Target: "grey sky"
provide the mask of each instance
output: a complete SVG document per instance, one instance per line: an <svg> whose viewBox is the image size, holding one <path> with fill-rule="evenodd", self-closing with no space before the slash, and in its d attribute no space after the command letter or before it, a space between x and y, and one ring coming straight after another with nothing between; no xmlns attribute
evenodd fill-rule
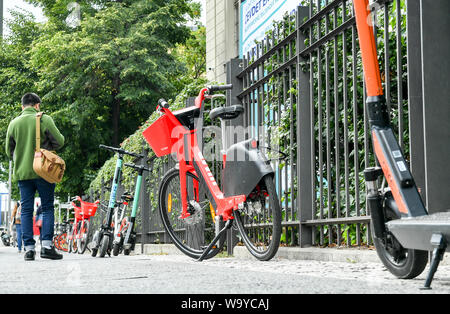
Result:
<svg viewBox="0 0 450 314"><path fill-rule="evenodd" d="M30 4L22 0L4 0L4 14L5 20L11 18L11 16L9 12L11 9L15 9L17 8L24 9L32 13L35 17L37 21L41 22L46 20L45 16L43 14L41 9ZM203 10L202 15L202 22L205 26L206 22L206 0L196 0L199 1L202 5ZM5 33L9 32L7 31L9 30L5 29Z"/></svg>
<svg viewBox="0 0 450 314"><path fill-rule="evenodd" d="M30 12L35 16L36 20L40 22L45 21L45 18L43 14L41 9L34 6L22 0L4 0L4 16L5 20L7 20L11 18L10 10L13 10L19 8L19 9L23 9ZM7 32L7 29L4 30Z"/></svg>

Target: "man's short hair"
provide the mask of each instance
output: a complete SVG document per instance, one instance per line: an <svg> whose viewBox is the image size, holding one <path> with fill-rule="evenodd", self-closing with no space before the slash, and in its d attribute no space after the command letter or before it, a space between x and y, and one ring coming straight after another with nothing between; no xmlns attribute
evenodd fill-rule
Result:
<svg viewBox="0 0 450 314"><path fill-rule="evenodd" d="M21 100L22 104L22 106L26 107L30 106L34 106L39 103L41 103L41 100L39 96L34 93L28 93L24 95Z"/></svg>

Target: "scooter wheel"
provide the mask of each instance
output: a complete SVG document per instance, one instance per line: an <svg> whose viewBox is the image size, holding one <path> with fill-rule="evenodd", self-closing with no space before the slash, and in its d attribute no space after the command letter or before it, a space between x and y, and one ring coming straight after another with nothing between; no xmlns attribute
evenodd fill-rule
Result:
<svg viewBox="0 0 450 314"><path fill-rule="evenodd" d="M109 240L109 235L104 235L102 239L102 240L99 253L99 257L104 258L108 250L109 246L110 238Z"/></svg>
<svg viewBox="0 0 450 314"><path fill-rule="evenodd" d="M113 256L118 256L120 251L120 245L118 243L114 243L113 246Z"/></svg>
<svg viewBox="0 0 450 314"><path fill-rule="evenodd" d="M371 222L373 239L377 254L384 265L395 277L402 279L411 279L416 277L422 273L428 262L428 252L419 250L409 249L403 248L396 238L389 232L387 232L384 239L379 239L375 236L374 231L373 222ZM384 209L387 221L398 219L400 218L393 209L386 205ZM393 201L388 202L386 200L385 204L393 203ZM391 197L392 196L387 196L387 200Z"/></svg>

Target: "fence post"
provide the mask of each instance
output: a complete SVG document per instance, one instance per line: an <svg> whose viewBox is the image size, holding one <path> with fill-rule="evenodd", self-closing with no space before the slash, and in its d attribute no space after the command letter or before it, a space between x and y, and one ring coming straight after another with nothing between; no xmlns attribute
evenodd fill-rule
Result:
<svg viewBox="0 0 450 314"><path fill-rule="evenodd" d="M149 174L145 171L143 174L143 184L141 185L140 198L140 204L139 204L141 211L141 253L144 253L144 245L149 243L150 221L150 196L147 189L148 185L146 184ZM142 161L142 165L147 166L149 161L148 155L149 151L148 152L148 147L145 141L143 141L142 148L142 153L144 157Z"/></svg>
<svg viewBox="0 0 450 314"><path fill-rule="evenodd" d="M105 195L105 185L104 178L101 178L101 184L100 199L101 203L104 199ZM102 209L100 212L100 222L99 224L101 225L103 221L104 217L104 212Z"/></svg>
<svg viewBox="0 0 450 314"><path fill-rule="evenodd" d="M449 125L450 109L447 102L450 97L448 78L450 71L450 63L448 57L450 53L450 44L448 38L448 32L450 25L448 15L450 4L449 0L421 0L421 16L421 29L423 106L425 166L426 206L430 214L448 210L450 206L450 195L448 191L450 180L450 169L448 165L450 129Z"/></svg>
<svg viewBox="0 0 450 314"><path fill-rule="evenodd" d="M238 95L242 92L243 88L243 80L238 78L238 74L242 71L241 66L243 60L239 59L231 59L226 65L227 84L233 84L233 88L231 91L227 91L227 96L226 105L230 106L238 104L242 104L238 97ZM244 121L243 114L241 116L229 122L231 124L232 128L226 132L227 139L222 139L223 143L227 143L231 145L237 142L244 141L245 139L245 134L236 134L233 130L238 126L243 126ZM227 231L227 254L232 257L234 248L238 242L237 232L232 228Z"/></svg>
<svg viewBox="0 0 450 314"><path fill-rule="evenodd" d="M186 108L190 107L195 106L195 101L196 97L190 97L186 99Z"/></svg>
<svg viewBox="0 0 450 314"><path fill-rule="evenodd" d="M311 100L310 87L310 76L309 71L303 71L301 65L308 60L301 56L301 52L305 49L305 41L306 37L300 27L304 19L309 17L309 8L305 7L299 6L297 10L296 24L297 32L297 76L298 80L297 119L297 179L298 190L297 201L299 220L299 244L301 248L312 244L312 228L301 223L312 219L313 188L314 180L314 170L312 157L312 140L314 127L312 117L312 106L314 106Z"/></svg>
<svg viewBox="0 0 450 314"><path fill-rule="evenodd" d="M415 125L409 128L410 138L410 167L423 201L426 199L425 177L424 144L423 108L422 85L422 60L421 49L418 49L421 45L420 14L420 3L417 1L407 1L407 38L408 94L409 116L409 125Z"/></svg>

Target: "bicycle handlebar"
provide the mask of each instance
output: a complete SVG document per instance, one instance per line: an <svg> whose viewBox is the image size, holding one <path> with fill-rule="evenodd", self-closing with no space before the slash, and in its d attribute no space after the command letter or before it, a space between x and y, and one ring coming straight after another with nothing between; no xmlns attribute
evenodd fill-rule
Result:
<svg viewBox="0 0 450 314"><path fill-rule="evenodd" d="M141 154L138 154L126 151L124 149L111 147L103 145L99 145L99 148L109 150L123 155L124 154L134 157L138 158L142 158L145 157Z"/></svg>
<svg viewBox="0 0 450 314"><path fill-rule="evenodd" d="M231 90L233 87L232 83L227 85L212 85L207 87L209 91L210 92L223 91L227 90Z"/></svg>

